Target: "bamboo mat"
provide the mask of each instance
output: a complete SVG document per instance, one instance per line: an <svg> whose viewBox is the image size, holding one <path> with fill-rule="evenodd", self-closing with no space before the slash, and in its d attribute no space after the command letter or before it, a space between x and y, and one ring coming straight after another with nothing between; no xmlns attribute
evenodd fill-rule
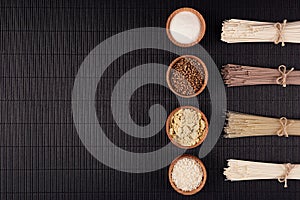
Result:
<svg viewBox="0 0 300 200"><path fill-rule="evenodd" d="M143 174L129 174L113 170L103 165L91 156L80 141L73 123L71 105L71 94L75 77L82 61L95 46L110 36L128 29L151 26L164 27L168 16L176 9L184 6L194 8L204 15L207 25L207 32L201 44L210 54L220 68L223 64L232 63L255 66L269 66L275 68L281 64L300 70L300 45L288 44L283 48L279 45L269 44L227 44L220 41L222 20L236 18L266 21L300 20L300 5L298 0L274 1L262 1L257 0L247 1L182 1L176 0L170 1L152 0L121 1L71 0L62 1L30 0L25 1L9 0L0 0L0 196L0 200L31 199L70 199L75 200L108 199L137 199L141 200L152 199L187 199L174 191L168 183L167 168L154 172ZM221 138L211 153L203 159L208 171L208 180L204 190L188 199L263 199L298 199L300 195L300 182L290 181L288 190L282 190L282 185L269 181L259 181L232 183L224 181L223 170L229 158L283 163L287 162L300 163L299 151L300 138L261 137L229 140ZM111 114L109 97L114 86L122 74L140 64L151 62L158 62L167 65L177 56L167 52L146 49L127 54L114 62L106 72L98 87L96 97L96 106L99 120L111 141L127 151L138 152L154 151L169 143L164 130L149 139L138 139L124 135L114 122ZM228 110L252 114L274 117L300 118L300 87L290 86L284 89L279 86L253 86L253 87L227 88ZM179 105L175 97L168 89L149 84L137 91L132 97L131 113L134 120L140 124L150 123L147 115L148 107L155 103L162 103L169 113ZM209 93L206 89L199 97L201 109L209 116L210 108ZM198 149L188 151L197 156Z"/></svg>

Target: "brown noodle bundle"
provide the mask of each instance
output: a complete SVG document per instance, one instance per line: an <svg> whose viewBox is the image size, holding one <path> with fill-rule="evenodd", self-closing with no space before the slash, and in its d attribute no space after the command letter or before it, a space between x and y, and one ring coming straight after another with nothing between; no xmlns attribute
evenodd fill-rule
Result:
<svg viewBox="0 0 300 200"><path fill-rule="evenodd" d="M272 136L276 135L281 137L282 136L288 137L289 135L294 136L300 136L300 120L291 120L284 117L280 118L280 119L245 114L232 112L227 112L227 123L224 129L225 133L226 133L225 137L228 138L249 137L252 136Z"/></svg>
<svg viewBox="0 0 300 200"><path fill-rule="evenodd" d="M277 84L286 87L286 85L300 85L300 70L297 71L292 68L289 71L285 65L280 65L277 69L257 67L244 66L240 65L230 64L226 64L223 68L221 72L223 76L224 82L229 87L237 86L256 85Z"/></svg>

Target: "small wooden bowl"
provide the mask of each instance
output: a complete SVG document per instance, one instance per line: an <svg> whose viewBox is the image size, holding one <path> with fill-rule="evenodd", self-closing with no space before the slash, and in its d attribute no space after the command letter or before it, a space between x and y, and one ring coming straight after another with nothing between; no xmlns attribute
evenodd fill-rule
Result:
<svg viewBox="0 0 300 200"><path fill-rule="evenodd" d="M207 85L208 81L208 71L206 66L204 62L199 58L195 56L191 55L185 55L181 56L172 61L168 68L167 72L166 73L166 80L169 87L172 91L172 92L181 97L185 98L189 98L194 97L198 95L204 90ZM181 58L189 58L194 59L201 64L202 67L204 71L204 83L200 89L200 90L191 95L187 96L188 95L183 95L179 93L174 89L172 84L171 83L170 78L171 72L173 68L173 67Z"/></svg>
<svg viewBox="0 0 300 200"><path fill-rule="evenodd" d="M207 172L205 167L202 161L198 158L194 156L186 154L183 155L178 157L174 160L172 162L169 168L168 177L169 175L169 181L174 190L181 194L186 195L192 195L198 193L204 186L206 182L207 178ZM179 160L184 158L189 158L194 160L199 164L202 169L203 173L203 177L201 182L199 186L194 190L190 191L184 191L176 187L176 186L172 179L172 173L174 166L177 162Z"/></svg>
<svg viewBox="0 0 300 200"><path fill-rule="evenodd" d="M175 45L182 47L190 47L195 45L201 41L205 34L206 28L206 24L204 19L202 15L197 11L191 8L184 7L176 10L169 16L166 25L166 31L169 38ZM184 11L190 12L194 14L198 17L198 18L200 22L201 29L198 37L197 40L191 43L187 44L180 43L175 40L170 32L170 25L171 21L175 15Z"/></svg>
<svg viewBox="0 0 300 200"><path fill-rule="evenodd" d="M191 149L196 147L203 143L203 142L206 138L208 133L209 126L208 125L208 121L204 113L200 110L199 109L192 106L181 106L183 107L179 107L172 111L168 117L166 123L166 132L168 137L173 144L180 148L185 149ZM204 120L206 127L203 133L203 135L199 142L194 145L190 146L183 146L175 141L171 135L169 131L170 122L172 117L176 112L180 110L181 109L192 109L201 114L202 119Z"/></svg>

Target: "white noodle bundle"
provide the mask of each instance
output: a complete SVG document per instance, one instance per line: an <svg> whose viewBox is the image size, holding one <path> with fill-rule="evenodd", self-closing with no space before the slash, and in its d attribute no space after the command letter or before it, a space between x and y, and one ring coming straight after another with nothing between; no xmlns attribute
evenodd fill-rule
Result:
<svg viewBox="0 0 300 200"><path fill-rule="evenodd" d="M300 164L292 164L288 163L284 164L277 164L260 162L246 161L241 160L229 159L228 164L229 167L224 169L224 174L227 180L235 181L252 180L273 179L277 179L280 183L284 183L284 187L286 188L288 179L300 180Z"/></svg>
<svg viewBox="0 0 300 200"><path fill-rule="evenodd" d="M291 120L284 117L279 118L274 118L258 116L232 112L227 112L227 123L224 129L226 135L223 137L230 138L246 137L255 136L283 136L288 137L289 135L294 136L300 136L300 120Z"/></svg>
<svg viewBox="0 0 300 200"><path fill-rule="evenodd" d="M281 43L283 47L285 42L296 43L300 43L300 21L292 22L288 22L285 20L281 23L264 22L244 20L234 19L230 19L232 20L227 20L223 22L222 32L221 36L221 40L228 43L253 42L273 42L277 44Z"/></svg>

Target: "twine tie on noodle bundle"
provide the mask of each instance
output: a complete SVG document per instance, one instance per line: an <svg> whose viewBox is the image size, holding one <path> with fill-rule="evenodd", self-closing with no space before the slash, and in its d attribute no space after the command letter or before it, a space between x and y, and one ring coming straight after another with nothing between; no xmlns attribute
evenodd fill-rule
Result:
<svg viewBox="0 0 300 200"><path fill-rule="evenodd" d="M288 86L287 85L287 76L295 69L293 68L292 68L287 72L286 66L284 65L280 65L278 68L278 70L281 74L281 76L276 79L276 83L283 86L284 87Z"/></svg>
<svg viewBox="0 0 300 200"><path fill-rule="evenodd" d="M289 124L288 121L289 120L285 117L281 117L279 120L281 127L277 132L277 135L281 137L283 136L288 137L288 135L287 128L292 124L292 120Z"/></svg>
<svg viewBox="0 0 300 200"><path fill-rule="evenodd" d="M291 171L291 170L296 166L290 163L286 163L288 164L284 164L285 172L282 176L278 177L278 181L281 183L285 183L284 186L284 188L287 188L288 187L287 182L288 177Z"/></svg>
<svg viewBox="0 0 300 200"><path fill-rule="evenodd" d="M274 44L277 44L281 43L281 46L285 46L284 39L284 34L283 36L284 30L287 22L286 18L283 22L284 23L278 23L280 22L275 23L274 26L277 30L277 34L274 41Z"/></svg>

